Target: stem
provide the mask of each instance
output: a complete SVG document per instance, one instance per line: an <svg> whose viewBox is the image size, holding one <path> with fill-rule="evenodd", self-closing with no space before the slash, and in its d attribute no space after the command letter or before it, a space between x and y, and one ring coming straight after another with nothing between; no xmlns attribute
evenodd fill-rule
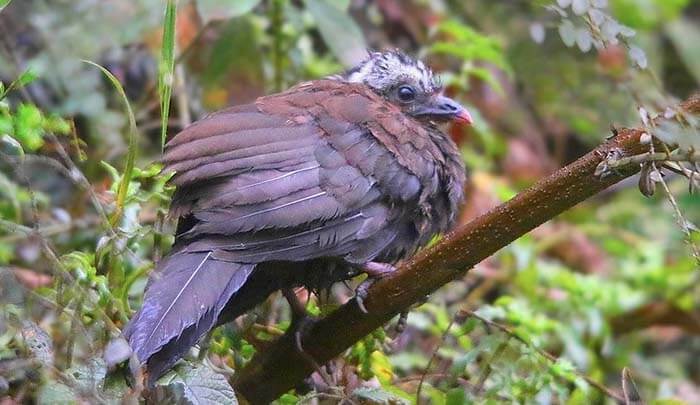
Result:
<svg viewBox="0 0 700 405"><path fill-rule="evenodd" d="M615 168L628 165L654 161L677 162L700 162L700 155L695 153L695 151L682 151L670 154L663 152L649 153L645 153L614 160L607 162L608 168Z"/></svg>
<svg viewBox="0 0 700 405"><path fill-rule="evenodd" d="M594 175L596 167L614 150L622 157L646 153L647 145L640 144L641 129L621 129L618 136L601 145L571 164L548 176L510 200L448 234L437 244L421 251L398 268L392 275L378 281L369 288L364 303L368 313L361 311L354 299L302 331L305 355L313 357L318 364L324 364L416 302L453 280L462 277L472 267L538 226L614 184L638 172L639 166L625 166L603 178ZM263 352L258 352L248 364L235 375L233 383L235 391L253 404L270 402L294 387L315 370L295 348L294 335L287 333ZM700 112L700 97L694 97L684 103L683 107L690 112Z"/></svg>
<svg viewBox="0 0 700 405"><path fill-rule="evenodd" d="M467 316L477 319L486 325L497 329L514 339L531 348L544 358L553 363L558 361L557 357L539 348L534 346L509 328L501 324L482 317L472 311L467 310L463 310L462 313ZM577 370L574 370L574 373L603 394L623 404L623 398L608 388L594 380L588 376ZM501 350L505 343L504 341L493 354L492 359L495 358L497 353ZM483 374L481 379L480 377L479 386L483 385L482 377L484 381ZM490 370L490 367L487 365L484 371Z"/></svg>
<svg viewBox="0 0 700 405"><path fill-rule="evenodd" d="M273 0L271 6L271 22L273 41L273 49L274 87L274 91L277 92L282 91L283 84L283 52L282 48L283 42L282 32L283 18L283 12L284 0Z"/></svg>

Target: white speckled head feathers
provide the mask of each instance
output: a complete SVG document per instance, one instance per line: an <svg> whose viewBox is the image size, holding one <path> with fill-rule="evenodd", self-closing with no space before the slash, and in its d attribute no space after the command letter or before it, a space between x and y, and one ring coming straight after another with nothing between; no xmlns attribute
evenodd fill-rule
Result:
<svg viewBox="0 0 700 405"><path fill-rule="evenodd" d="M398 50L382 52L370 52L368 58L344 74L342 78L348 82L363 83L379 92L387 91L400 83L411 83L425 93L433 93L441 90L441 86L431 70L422 61L414 59Z"/></svg>

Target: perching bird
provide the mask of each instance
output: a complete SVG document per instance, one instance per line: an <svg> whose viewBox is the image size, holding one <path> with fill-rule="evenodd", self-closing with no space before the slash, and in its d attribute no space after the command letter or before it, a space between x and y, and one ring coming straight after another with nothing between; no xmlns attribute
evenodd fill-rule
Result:
<svg viewBox="0 0 700 405"><path fill-rule="evenodd" d="M454 222L463 198L465 170L460 153L451 139L437 128L436 123L452 120L471 122L470 114L461 105L444 95L430 68L398 51L370 53L367 59L345 74L300 84L285 92L259 98L255 103L218 111L189 126L167 143L164 154L164 171L175 173L170 182L176 186L170 214L180 219L173 249L158 265L148 282L142 307L123 331L138 359L146 366L150 383L156 380L213 327L234 319L261 302L275 290L299 285L326 286L365 271L370 275L392 270L392 264L414 253L437 233L447 231Z"/></svg>

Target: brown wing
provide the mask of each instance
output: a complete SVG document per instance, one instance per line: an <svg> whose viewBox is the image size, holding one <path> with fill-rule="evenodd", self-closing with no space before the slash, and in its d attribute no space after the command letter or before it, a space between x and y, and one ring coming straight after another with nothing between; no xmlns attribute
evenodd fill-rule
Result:
<svg viewBox="0 0 700 405"><path fill-rule="evenodd" d="M254 263L269 260L304 260L326 256L340 256L354 262L370 261L405 231L406 224L401 221L407 201L415 200L420 192L420 183L370 131L366 124L374 120L372 106L380 101L356 92L342 94L336 85L326 90L309 91L308 87L302 86L282 94L260 99L257 104L229 109L212 115L187 128L168 143L164 156L165 170L177 172L171 181L178 187L171 208L174 215L188 218L189 225L178 238L184 250L197 252L214 250L215 257L231 261Z"/></svg>

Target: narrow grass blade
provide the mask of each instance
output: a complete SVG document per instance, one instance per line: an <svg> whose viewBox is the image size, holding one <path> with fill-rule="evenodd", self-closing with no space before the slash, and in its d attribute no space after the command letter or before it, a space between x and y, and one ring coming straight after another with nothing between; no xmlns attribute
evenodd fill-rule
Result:
<svg viewBox="0 0 700 405"><path fill-rule="evenodd" d="M163 30L161 57L159 68L158 89L160 98L161 116L161 147L164 146L167 134L174 70L175 29L176 13L176 0L168 0L166 5Z"/></svg>
<svg viewBox="0 0 700 405"><path fill-rule="evenodd" d="M127 158L122 177L118 188L116 204L116 209L110 221L112 226L116 226L121 218L123 211L127 195L128 187L131 181L136 152L136 137L137 129L134 114L127 97L121 84L117 78L103 66L87 60L82 61L99 68L108 79L117 91L125 106L129 120L128 145Z"/></svg>

